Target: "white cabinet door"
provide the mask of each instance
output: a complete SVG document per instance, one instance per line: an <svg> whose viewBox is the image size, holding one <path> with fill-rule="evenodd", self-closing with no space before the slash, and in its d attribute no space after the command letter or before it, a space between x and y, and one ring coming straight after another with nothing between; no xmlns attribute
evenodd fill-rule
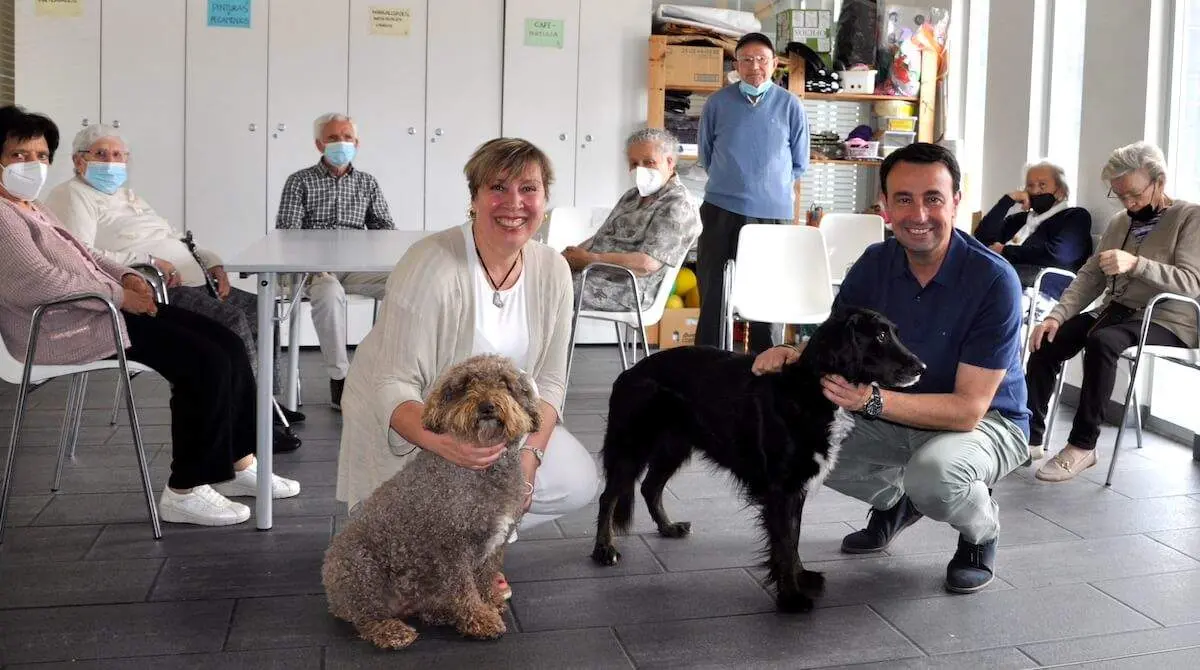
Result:
<svg viewBox="0 0 1200 670"><path fill-rule="evenodd" d="M506 0L502 131L505 136L525 138L549 154L555 174L555 182L551 187L550 207L573 205L575 187L577 89L579 84L579 0ZM549 37L558 32L560 39Z"/></svg>
<svg viewBox="0 0 1200 670"><path fill-rule="evenodd" d="M101 8L99 2L80 2L80 16L41 15L34 0L21 0L14 5L15 33L15 100L29 111L44 114L54 121L60 132L60 140L43 194L72 176L71 144L74 137L82 127L99 121L100 95L100 50Z"/></svg>
<svg viewBox="0 0 1200 670"><path fill-rule="evenodd" d="M578 79L579 83L576 140L576 159L575 206L612 206L630 185L624 141L633 131L645 126L647 109L646 95L647 83L648 39L650 32L650 0L625 0L615 3L605 0L582 0L579 24L585 27L580 36Z"/></svg>
<svg viewBox="0 0 1200 670"><path fill-rule="evenodd" d="M298 170L315 164L320 157L314 143L313 121L322 114L333 112L345 114L347 106L347 65L349 0L271 0L269 23L267 129L267 229L273 229L283 186L288 176Z"/></svg>
<svg viewBox="0 0 1200 670"><path fill-rule="evenodd" d="M378 0L350 0L348 109L358 128L361 143L354 166L375 176L387 201L396 229L422 230L424 226L423 208L425 170L426 0L396 0L383 7ZM441 37L456 43L455 60L440 65L440 76L456 78L460 70L474 68L473 45L461 39L455 30ZM404 10L403 18L386 18L372 15L372 7L377 10ZM459 104L470 106L473 92L463 88Z"/></svg>
<svg viewBox="0 0 1200 670"><path fill-rule="evenodd" d="M207 0L189 0L187 9L186 78L186 178L185 215L188 229L195 232L199 244L229 258L266 234L266 141L269 135L266 126L267 88L268 2L252 2L251 27L207 27Z"/></svg>
<svg viewBox="0 0 1200 670"><path fill-rule="evenodd" d="M156 0L104 0L102 7L102 27L100 87L101 98L100 111L103 122L118 127L131 152L129 186L182 233L184 227L184 100L186 4Z"/></svg>
<svg viewBox="0 0 1200 670"><path fill-rule="evenodd" d="M426 83L425 182L425 230L440 230L462 224L466 219L469 206L469 195L463 169L469 157L479 145L500 135L503 58L503 0L439 0L429 6L428 78ZM469 45L470 61L464 62L464 45Z"/></svg>

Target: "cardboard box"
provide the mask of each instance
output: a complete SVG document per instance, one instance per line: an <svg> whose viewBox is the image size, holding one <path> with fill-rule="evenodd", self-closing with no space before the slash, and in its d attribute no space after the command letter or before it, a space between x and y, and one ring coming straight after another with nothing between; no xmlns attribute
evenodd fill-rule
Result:
<svg viewBox="0 0 1200 670"><path fill-rule="evenodd" d="M789 42L799 42L805 44L821 56L827 67L832 65L833 31L833 12L828 10L794 9L780 12L776 15L776 51L785 51Z"/></svg>
<svg viewBox="0 0 1200 670"><path fill-rule="evenodd" d="M667 45L664 65L666 80L665 85L669 88L680 88L685 89L697 86L708 88L720 87L723 82L723 49L715 47Z"/></svg>
<svg viewBox="0 0 1200 670"><path fill-rule="evenodd" d="M683 308L681 309L667 309L658 325L659 335L659 349L668 349L680 346L695 345L695 337L700 308Z"/></svg>
<svg viewBox="0 0 1200 670"><path fill-rule="evenodd" d="M653 347L657 346L659 343L659 325L657 323L646 327L646 335L648 344Z"/></svg>

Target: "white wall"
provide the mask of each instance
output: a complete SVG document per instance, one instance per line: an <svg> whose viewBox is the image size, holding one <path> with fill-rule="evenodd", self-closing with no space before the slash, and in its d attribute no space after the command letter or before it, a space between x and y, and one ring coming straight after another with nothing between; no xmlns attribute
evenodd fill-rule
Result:
<svg viewBox="0 0 1200 670"><path fill-rule="evenodd" d="M987 43L986 99L984 106L984 124L980 182L981 207L986 211L1002 194L1013 191L1020 183L1021 170L1028 160L1028 139L1030 135L1030 99L1033 58L1032 42L1034 29L1035 0L1004 0L990 2Z"/></svg>

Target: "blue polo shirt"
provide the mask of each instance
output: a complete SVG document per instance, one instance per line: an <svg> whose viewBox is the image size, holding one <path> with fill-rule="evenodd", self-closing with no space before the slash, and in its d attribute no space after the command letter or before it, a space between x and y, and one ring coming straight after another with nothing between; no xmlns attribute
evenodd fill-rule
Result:
<svg viewBox="0 0 1200 670"><path fill-rule="evenodd" d="M1028 439L1029 427L1025 380L1019 354L1022 321L1020 281L1011 264L956 228L952 235L947 255L934 278L923 288L909 269L905 251L894 238L871 246L846 274L834 304L868 308L880 312L896 324L900 340L926 364L927 368L918 384L900 391L914 393L953 393L958 363L1007 372L989 406L1018 425Z"/></svg>

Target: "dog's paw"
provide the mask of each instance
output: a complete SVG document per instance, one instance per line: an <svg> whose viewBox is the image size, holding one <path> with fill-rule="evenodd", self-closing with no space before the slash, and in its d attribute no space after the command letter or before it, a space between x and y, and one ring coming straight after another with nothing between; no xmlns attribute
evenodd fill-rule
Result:
<svg viewBox="0 0 1200 670"><path fill-rule="evenodd" d="M611 566L616 564L621 556L620 552L611 544L603 544L597 543L592 553L592 559L600 565L607 566Z"/></svg>
<svg viewBox="0 0 1200 670"><path fill-rule="evenodd" d="M674 538L681 538L691 533L691 526L690 522L684 521L664 525L659 528L659 532L663 537Z"/></svg>
<svg viewBox="0 0 1200 670"><path fill-rule="evenodd" d="M814 606L814 601L809 597L801 593L781 593L777 595L776 602L778 611L789 613L803 613L811 611Z"/></svg>
<svg viewBox="0 0 1200 670"><path fill-rule="evenodd" d="M803 570L797 576L797 584L800 591L810 596L819 596L824 593L825 585L825 578L822 572L817 571Z"/></svg>
<svg viewBox="0 0 1200 670"><path fill-rule="evenodd" d="M464 636L477 639L491 639L499 637L507 631L506 626L500 614L494 610L484 610L479 612L473 612L463 620L459 622L456 628Z"/></svg>
<svg viewBox="0 0 1200 670"><path fill-rule="evenodd" d="M361 624L357 626L360 635L363 639L372 643L381 648L388 649L401 649L409 646L419 637L416 630L402 621L397 619L377 621Z"/></svg>

